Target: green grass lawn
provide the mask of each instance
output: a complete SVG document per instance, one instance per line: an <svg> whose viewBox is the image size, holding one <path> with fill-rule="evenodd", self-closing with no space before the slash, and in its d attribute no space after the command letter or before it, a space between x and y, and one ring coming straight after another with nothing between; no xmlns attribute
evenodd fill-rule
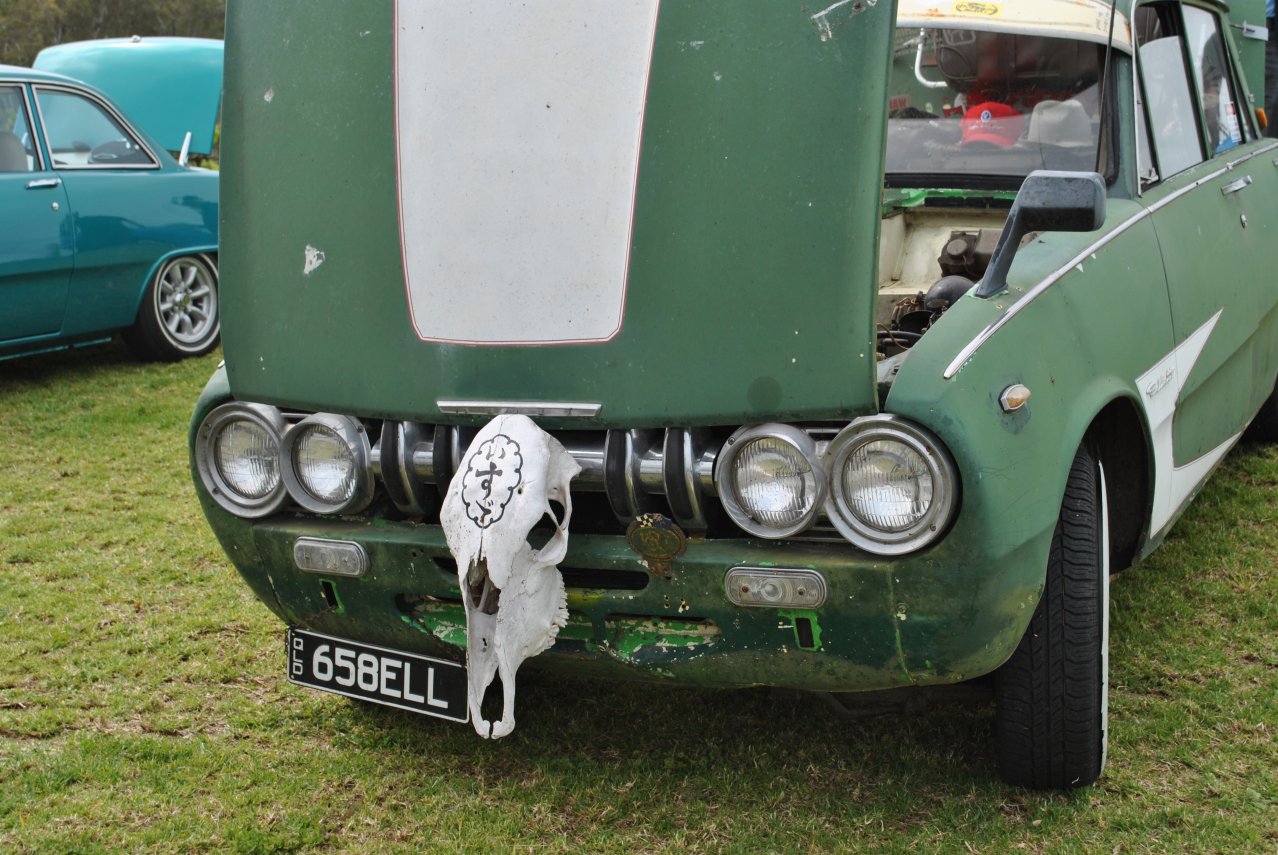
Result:
<svg viewBox="0 0 1278 855"><path fill-rule="evenodd" d="M521 675L518 730L502 742L480 741L469 727L373 708L292 686L284 680L283 627L249 593L216 545L193 496L184 441L190 410L218 356L172 365L141 364L116 345L0 365L0 852L131 851L526 851L549 852L815 851L1160 853L1165 852L1278 853L1278 451L1250 445L1236 449L1158 553L1113 582L1111 737L1108 771L1097 786L1068 794L1036 794L1003 786L995 773L989 704L968 700L908 715L842 718L815 696L765 690L714 692Z"/></svg>

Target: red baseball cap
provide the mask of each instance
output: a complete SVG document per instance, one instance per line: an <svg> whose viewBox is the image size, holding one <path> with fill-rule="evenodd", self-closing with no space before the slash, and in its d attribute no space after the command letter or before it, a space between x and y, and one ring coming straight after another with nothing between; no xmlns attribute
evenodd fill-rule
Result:
<svg viewBox="0 0 1278 855"><path fill-rule="evenodd" d="M1014 145L1024 130L1025 120L1023 115L1008 105L996 102L985 102L972 107L966 112L961 122L961 142L965 144L973 142L986 142L999 147L1009 147Z"/></svg>

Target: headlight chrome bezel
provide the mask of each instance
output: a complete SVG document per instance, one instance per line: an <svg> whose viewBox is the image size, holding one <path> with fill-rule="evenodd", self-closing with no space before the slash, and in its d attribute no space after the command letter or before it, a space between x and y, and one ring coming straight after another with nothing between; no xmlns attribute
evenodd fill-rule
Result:
<svg viewBox="0 0 1278 855"><path fill-rule="evenodd" d="M829 481L816 447L816 442L808 433L792 425L769 423L739 428L726 442L715 465L715 484L720 501L735 524L750 535L771 540L783 539L801 533L810 527L826 503ZM768 527L755 519L740 501L734 471L735 460L751 442L762 438L771 438L789 446L806 462L811 471L815 485L816 497L808 511L796 522L783 528Z"/></svg>
<svg viewBox="0 0 1278 855"><path fill-rule="evenodd" d="M924 428L897 416L881 415L859 419L851 423L832 440L826 451L826 465L830 474L830 488L825 510L832 524L853 545L868 552L884 556L899 556L918 551L941 537L948 528L958 507L959 482L957 468L939 438ZM844 469L850 456L865 445L878 441L895 442L918 454L924 462L932 482L932 499L927 511L912 524L897 531L890 531L871 526L854 512L844 489Z"/></svg>
<svg viewBox="0 0 1278 855"><path fill-rule="evenodd" d="M199 428L196 440L196 467L205 488L218 507L240 517L250 519L262 518L276 512L287 501L288 493L284 482L282 453L283 438L289 426L278 408L265 405L233 402L218 406L208 413ZM256 498L242 495L226 480L217 463L217 442L225 428L235 421L247 421L266 431L275 442L278 474L275 486L266 495Z"/></svg>
<svg viewBox="0 0 1278 855"><path fill-rule="evenodd" d="M319 514L348 514L360 512L371 502L374 492L374 477L371 462L371 446L366 430L360 421L352 417L326 413L316 413L305 418L290 428L284 436L280 450L282 479L288 493L301 508ZM350 496L339 502L328 501L312 493L295 470L295 448L313 426L322 427L336 434L346 446L353 459L355 486Z"/></svg>

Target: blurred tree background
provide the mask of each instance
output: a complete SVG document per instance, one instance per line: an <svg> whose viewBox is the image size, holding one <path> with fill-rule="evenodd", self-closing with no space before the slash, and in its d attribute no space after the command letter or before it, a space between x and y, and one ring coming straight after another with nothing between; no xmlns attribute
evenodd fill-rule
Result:
<svg viewBox="0 0 1278 855"><path fill-rule="evenodd" d="M89 39L114 37L171 35L222 38L224 28L225 0L0 0L0 63L29 66L41 48L60 43Z"/></svg>

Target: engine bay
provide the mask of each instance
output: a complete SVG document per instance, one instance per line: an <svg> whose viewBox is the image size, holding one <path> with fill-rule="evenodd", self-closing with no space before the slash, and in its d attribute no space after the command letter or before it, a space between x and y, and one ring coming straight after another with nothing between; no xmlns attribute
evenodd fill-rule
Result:
<svg viewBox="0 0 1278 855"><path fill-rule="evenodd" d="M947 210L912 209L894 212L882 221L880 238L878 300L876 308L876 353L880 362L906 353L940 318L951 306L983 277L1002 231L1006 213L1000 210Z"/></svg>

